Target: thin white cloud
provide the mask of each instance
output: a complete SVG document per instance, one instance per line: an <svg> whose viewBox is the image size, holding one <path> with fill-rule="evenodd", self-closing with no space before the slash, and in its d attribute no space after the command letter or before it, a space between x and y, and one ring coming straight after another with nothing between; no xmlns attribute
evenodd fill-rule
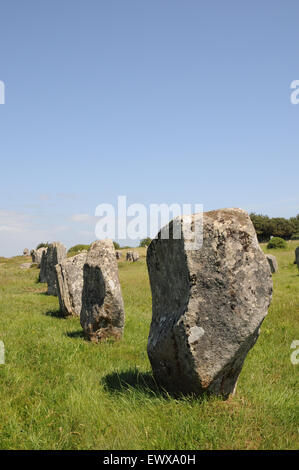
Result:
<svg viewBox="0 0 299 470"><path fill-rule="evenodd" d="M80 213L82 214L75 214L71 216L71 220L74 222L88 222L92 223L95 222L96 219L95 216L92 216L88 214L84 214Z"/></svg>
<svg viewBox="0 0 299 470"><path fill-rule="evenodd" d="M69 238L69 234L67 232L69 228L65 225L54 225L47 227L37 225L37 218L27 214L4 210L0 210L0 256L13 256L21 253L25 247L30 248L34 248L41 242L52 241L60 237Z"/></svg>
<svg viewBox="0 0 299 470"><path fill-rule="evenodd" d="M59 193L58 192L57 197L61 199L72 200L78 199L79 195L75 193Z"/></svg>
<svg viewBox="0 0 299 470"><path fill-rule="evenodd" d="M2 210L0 208L0 231L21 232L29 228L33 218L25 214Z"/></svg>

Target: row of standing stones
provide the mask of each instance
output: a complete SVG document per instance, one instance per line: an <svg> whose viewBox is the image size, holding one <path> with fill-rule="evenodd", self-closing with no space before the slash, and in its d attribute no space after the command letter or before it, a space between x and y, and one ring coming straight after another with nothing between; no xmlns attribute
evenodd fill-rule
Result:
<svg viewBox="0 0 299 470"><path fill-rule="evenodd" d="M200 394L204 393L220 395L226 398L235 391L237 380L248 352L254 345L259 335L260 327L268 311L272 295L272 272L276 272L278 268L275 256L264 255L258 243L254 227L247 213L240 209L223 209L204 213L203 222L203 243L200 249L187 249L188 242L185 238L185 225L191 221L183 216L179 220L182 235L181 239L173 239L174 221L169 223L169 239L163 239L160 232L147 248L147 264L152 294L152 316L147 349L154 376L158 384L172 394ZM48 283L48 294L58 295L61 311L64 316L79 316L85 337L96 343L110 337L121 338L124 330L125 317L124 306L118 274L117 253L111 240L98 240L92 244L89 251L67 259L65 246L57 242L50 244L48 248L40 249L35 262L40 266L40 281ZM134 252L127 252L127 260L134 261ZM199 222L200 214L193 214L192 223ZM299 249L295 255L299 265Z"/></svg>

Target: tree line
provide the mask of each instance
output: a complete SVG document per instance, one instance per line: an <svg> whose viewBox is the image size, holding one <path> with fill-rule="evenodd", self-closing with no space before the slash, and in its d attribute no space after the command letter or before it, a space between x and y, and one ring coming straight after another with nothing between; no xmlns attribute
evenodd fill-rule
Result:
<svg viewBox="0 0 299 470"><path fill-rule="evenodd" d="M295 239L299 239L299 214L296 216L288 219L279 217L277 218L271 218L266 215L251 213L250 217L255 228L259 242L266 242L270 240L271 236L276 237L282 238L286 240Z"/></svg>

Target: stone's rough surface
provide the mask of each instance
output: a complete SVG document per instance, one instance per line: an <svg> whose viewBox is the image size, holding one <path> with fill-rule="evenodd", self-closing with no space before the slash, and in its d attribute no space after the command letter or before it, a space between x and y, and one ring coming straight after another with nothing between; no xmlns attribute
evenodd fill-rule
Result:
<svg viewBox="0 0 299 470"><path fill-rule="evenodd" d="M66 257L66 249L64 245L58 242L54 242L49 245L46 255L47 259L46 262L46 281L48 285L48 289L47 294L57 296L57 279L55 266L63 261Z"/></svg>
<svg viewBox="0 0 299 470"><path fill-rule="evenodd" d="M129 261L133 261L133 251L128 251L126 254L126 260Z"/></svg>
<svg viewBox="0 0 299 470"><path fill-rule="evenodd" d="M45 251L47 251L47 249L46 247L42 247L37 250L31 250L30 255L31 253L32 262L38 265L38 267L40 267L42 256Z"/></svg>
<svg viewBox="0 0 299 470"><path fill-rule="evenodd" d="M30 254L28 247L27 249L26 247L23 251L23 256L29 256Z"/></svg>
<svg viewBox="0 0 299 470"><path fill-rule="evenodd" d="M297 264L299 270L299 245L295 250L295 264Z"/></svg>
<svg viewBox="0 0 299 470"><path fill-rule="evenodd" d="M82 298L82 305L80 321L86 337L92 341L97 342L109 337L113 337L118 339L122 336L124 327L124 307L118 275L118 265L116 259L114 246L112 240L98 240L92 244L87 256L86 262L84 266L84 280Z"/></svg>
<svg viewBox="0 0 299 470"><path fill-rule="evenodd" d="M57 289L61 312L65 316L73 315L76 316L80 316L82 304L83 276L83 268L86 261L87 253L81 253L73 257L67 258L60 263L56 265L57 285Z"/></svg>
<svg viewBox="0 0 299 470"><path fill-rule="evenodd" d="M182 239L172 239L173 221L169 223L170 239L161 239L160 235L150 243L147 254L147 262L152 293L152 304L153 314L148 343L148 353L155 378L160 385L175 394L200 394L204 392L220 395L226 398L234 391L238 377L247 354L258 338L260 326L267 313L272 294L272 278L268 262L259 246L254 228L247 213L240 209L224 209L205 213L203 219L203 244L200 250L186 250L187 242L184 237L187 227L187 218L183 216L179 219L183 232ZM201 214L191 216L194 223L199 221Z"/></svg>
<svg viewBox="0 0 299 470"><path fill-rule="evenodd" d="M117 251L115 252L116 256L116 259L119 259L117 260L121 259L122 255L123 254L119 251Z"/></svg>
<svg viewBox="0 0 299 470"><path fill-rule="evenodd" d="M278 271L278 264L275 256L270 254L267 254L266 257L268 261L271 271L271 273L274 273Z"/></svg>
<svg viewBox="0 0 299 470"><path fill-rule="evenodd" d="M135 262L139 260L139 253L137 252L133 252L132 256L133 262Z"/></svg>
<svg viewBox="0 0 299 470"><path fill-rule="evenodd" d="M40 265L40 271L39 278L39 282L44 283L48 282L47 281L47 250L45 250L42 254Z"/></svg>

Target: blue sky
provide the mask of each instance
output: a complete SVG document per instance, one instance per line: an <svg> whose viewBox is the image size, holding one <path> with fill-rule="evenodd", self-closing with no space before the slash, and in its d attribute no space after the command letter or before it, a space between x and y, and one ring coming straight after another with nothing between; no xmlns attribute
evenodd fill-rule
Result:
<svg viewBox="0 0 299 470"><path fill-rule="evenodd" d="M272 216L291 216L299 213L298 170L299 107L290 103L290 83L299 78L299 5L297 0L240 1L160 0L141 1L121 0L1 1L0 22L0 80L5 83L5 104L0 106L0 145L1 167L0 208L0 256L11 256L42 241L60 240L68 246L94 241L94 210L99 203L116 203L118 195L126 195L129 203L202 203L205 210L227 207L238 207Z"/></svg>

